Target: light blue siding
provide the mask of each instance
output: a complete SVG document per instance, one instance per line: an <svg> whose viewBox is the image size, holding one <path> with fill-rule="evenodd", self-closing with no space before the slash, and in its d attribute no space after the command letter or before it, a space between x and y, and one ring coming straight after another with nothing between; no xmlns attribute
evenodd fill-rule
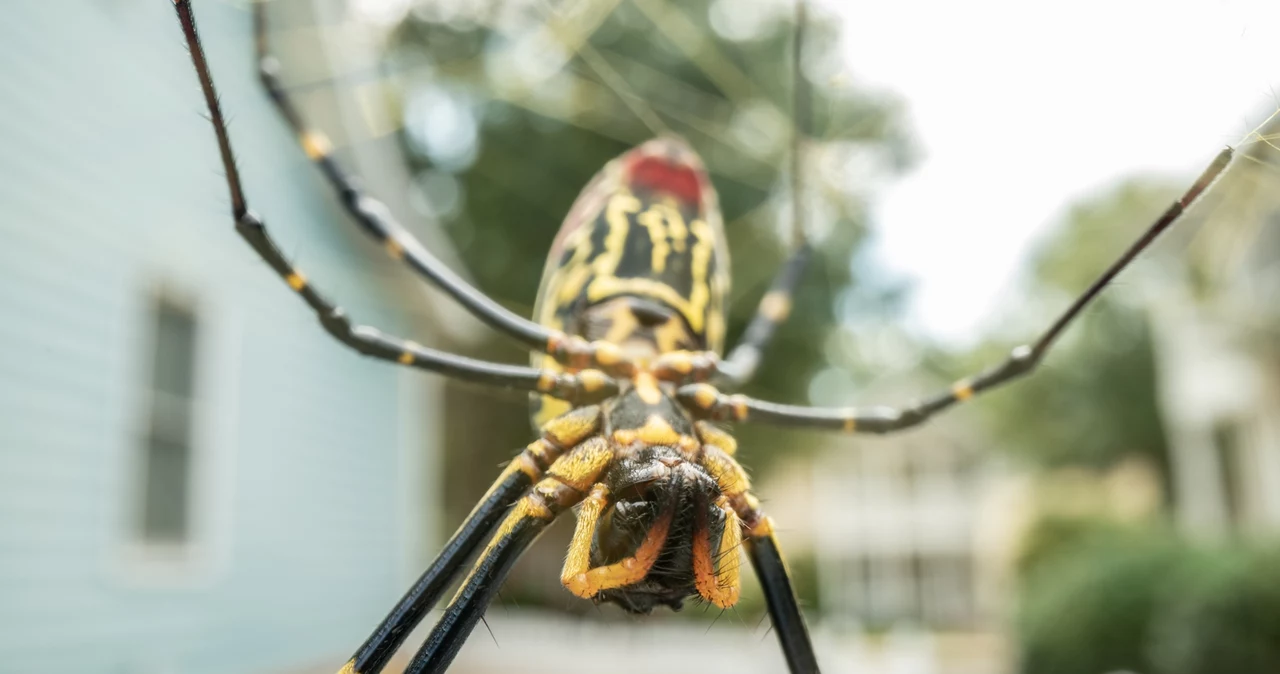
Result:
<svg viewBox="0 0 1280 674"><path fill-rule="evenodd" d="M233 233L213 138L171 5L162 1L43 2L24 0L8 5L0 32L0 326L0 673L90 674L267 672L344 659L397 596L403 517L397 496L401 427L396 369L345 352L323 333L303 306ZM197 10L233 132L250 201L313 280L361 319L397 331L405 322L378 276L386 271L352 232L255 84L248 12L238 4L199 2ZM131 543L144 415L152 298L161 286L192 300L200 320L196 488L196 545L189 564L143 563Z"/></svg>

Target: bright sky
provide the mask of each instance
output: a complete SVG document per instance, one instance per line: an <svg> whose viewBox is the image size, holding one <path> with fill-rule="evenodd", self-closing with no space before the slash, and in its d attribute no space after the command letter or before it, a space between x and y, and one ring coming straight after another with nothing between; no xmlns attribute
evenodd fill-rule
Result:
<svg viewBox="0 0 1280 674"><path fill-rule="evenodd" d="M847 51L854 82L894 91L904 100L923 155L916 169L878 196L876 212L882 261L917 281L911 312L913 326L943 340L963 344L980 338L984 323L1015 282L1030 247L1072 203L1127 176L1145 172L1192 179L1225 144L1235 144L1280 102L1280 0L1075 0L1053 4L1015 0L819 0L846 18Z"/></svg>

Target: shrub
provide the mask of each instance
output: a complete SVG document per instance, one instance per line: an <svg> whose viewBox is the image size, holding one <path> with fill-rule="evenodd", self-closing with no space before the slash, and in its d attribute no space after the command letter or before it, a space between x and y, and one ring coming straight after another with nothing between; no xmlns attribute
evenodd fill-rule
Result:
<svg viewBox="0 0 1280 674"><path fill-rule="evenodd" d="M1124 670L1146 674L1275 674L1280 671L1280 548L1238 543L1210 548L1196 547L1163 527L1128 527L1089 521L1047 521L1033 532L1021 557L1022 587L1017 626L1023 674L1102 674Z"/></svg>

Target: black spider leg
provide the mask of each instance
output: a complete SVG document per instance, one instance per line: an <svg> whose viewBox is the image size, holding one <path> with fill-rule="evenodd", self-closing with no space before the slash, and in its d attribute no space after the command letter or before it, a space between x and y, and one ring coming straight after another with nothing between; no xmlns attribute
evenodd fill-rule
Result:
<svg viewBox="0 0 1280 674"><path fill-rule="evenodd" d="M343 310L319 293L308 281L306 277L287 260L274 240L270 237L262 220L249 209L240 180L225 122L196 27L189 0L175 0L175 5L217 138L237 231L259 255L303 300L316 314L323 328L343 344L367 356L411 366L470 382L529 391L537 391L581 403L615 394L618 386L612 379L594 371L571 375L525 367L493 363L467 358L428 348L369 326L353 324Z"/></svg>
<svg viewBox="0 0 1280 674"><path fill-rule="evenodd" d="M256 0L254 6L255 43L261 81L271 99L295 134L305 153L319 168L338 195L343 206L364 232L382 244L388 254L448 294L468 311L493 328L512 337L535 351L555 354L551 344L561 336L556 332L515 314L473 287L426 250L419 241L396 220L385 204L366 193L334 160L330 141L323 133L308 126L278 80L279 62L268 50L265 0Z"/></svg>
<svg viewBox="0 0 1280 674"><path fill-rule="evenodd" d="M351 671L363 674L373 674L381 671L396 651L456 577L464 562L472 556L477 548L490 534L493 528L533 483L531 474L517 470L509 470L504 472L447 543L436 558L359 648L351 660Z"/></svg>
<svg viewBox="0 0 1280 674"><path fill-rule="evenodd" d="M795 30L792 43L792 100L791 161L791 224L794 250L777 274L759 304L756 313L739 342L720 364L717 370L716 383L728 387L743 386L753 378L765 350L772 340L778 327L790 316L794 297L813 251L806 240L803 193L804 177L803 144L808 130L811 92L804 74L802 61L807 23L807 6L805 0L797 0L795 7Z"/></svg>
<svg viewBox="0 0 1280 674"><path fill-rule="evenodd" d="M520 517L509 527L503 527L478 559L471 572L422 647L404 670L405 674L437 674L446 671L503 583L515 562L545 528L550 521L526 515Z"/></svg>
<svg viewBox="0 0 1280 674"><path fill-rule="evenodd" d="M544 425L542 437L530 445L510 462L430 565L357 650L339 674L378 674L455 578L464 563L472 557L480 543L494 535L494 530L500 521L512 517L512 506L530 494L530 489L570 447L582 451L600 451L601 440L578 442L598 431L601 411L596 405L576 409ZM478 610L481 616L491 596L486 596ZM459 648L470 628L458 637ZM518 550L511 553L511 564L519 554Z"/></svg>
<svg viewBox="0 0 1280 674"><path fill-rule="evenodd" d="M736 387L744 385L752 379L757 370L764 351L772 340L778 327L789 317L793 304L793 297L799 285L812 253L807 243L803 243L791 255L772 282L769 289L761 300L756 312L739 342L717 367L716 383L725 387Z"/></svg>
<svg viewBox="0 0 1280 674"><path fill-rule="evenodd" d="M787 405L761 401L741 396L726 396L707 385L694 384L681 388L678 395L685 405L701 414L718 420L757 421L781 425L839 429L851 432L888 433L916 426L937 413L982 392L1009 382L1032 371L1041 361L1060 335L1107 285L1185 211L1229 165L1234 151L1229 147L1221 151L1190 188L1176 201L1114 262L1032 343L1015 348L1003 362L972 377L958 380L950 389L905 407L843 408L827 408Z"/></svg>
<svg viewBox="0 0 1280 674"><path fill-rule="evenodd" d="M777 635L791 674L817 674L819 670L815 653L775 536L771 530L761 535L747 537L745 542L748 554L765 596L771 621Z"/></svg>
<svg viewBox="0 0 1280 674"><path fill-rule="evenodd" d="M471 571L422 646L405 670L405 674L439 674L447 669L505 580L515 562L544 529L560 514L582 501L588 488L595 483L612 458L610 444L597 434L585 440L554 461L546 471L546 476L531 488L510 511L474 564ZM582 429L581 423L570 421L564 427ZM547 435L554 435L553 425L547 425ZM595 425L599 425L599 411L595 410ZM588 414L580 410L569 414Z"/></svg>

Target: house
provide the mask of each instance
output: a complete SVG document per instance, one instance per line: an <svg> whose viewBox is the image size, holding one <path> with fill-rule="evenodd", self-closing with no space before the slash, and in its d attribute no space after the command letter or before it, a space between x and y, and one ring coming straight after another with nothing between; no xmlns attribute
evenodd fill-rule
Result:
<svg viewBox="0 0 1280 674"><path fill-rule="evenodd" d="M1276 533L1280 528L1280 303L1280 193L1274 187L1280 179L1280 154L1273 139L1280 133L1280 117L1273 115L1240 148L1232 166L1196 208L1189 212L1184 230L1197 232L1188 251L1197 257L1192 274L1162 285L1152 312L1162 405L1171 445L1175 506L1179 522L1190 532L1209 538L1238 534Z"/></svg>
<svg viewBox="0 0 1280 674"><path fill-rule="evenodd" d="M1009 593L1010 565L1031 512L1026 481L994 455L991 438L970 408L949 412L916 429L885 436L828 436L814 456L797 457L791 466L776 466L759 487L795 567L810 559L820 593L818 605L808 609L818 622L817 635L842 654L833 660L855 671L962 673L1007 671L1009 645L1000 627ZM946 386L946 382L923 371L881 378L857 396L856 404L895 404Z"/></svg>
<svg viewBox="0 0 1280 674"><path fill-rule="evenodd" d="M215 142L170 3L23 3L9 6L0 42L0 213L0 601L0 670L57 674L270 673L343 663L423 566L443 538L434 518L440 379L361 358L326 336L306 309L234 233ZM293 258L356 318L429 344L452 315L352 227L257 85L249 13L243 3L198 3L199 20L225 105L249 198ZM376 118L366 100L324 101L314 92L343 92L342 87L311 87L303 105L333 110L319 120L352 167L395 166L380 154L396 151L396 140L361 122ZM281 25L296 27L323 20L335 3L299 3L272 9L292 14ZM293 50L314 49L306 63L321 67L330 45L285 39L283 57L292 64ZM439 236L422 226L428 246L441 250ZM378 175L380 188L404 177Z"/></svg>

